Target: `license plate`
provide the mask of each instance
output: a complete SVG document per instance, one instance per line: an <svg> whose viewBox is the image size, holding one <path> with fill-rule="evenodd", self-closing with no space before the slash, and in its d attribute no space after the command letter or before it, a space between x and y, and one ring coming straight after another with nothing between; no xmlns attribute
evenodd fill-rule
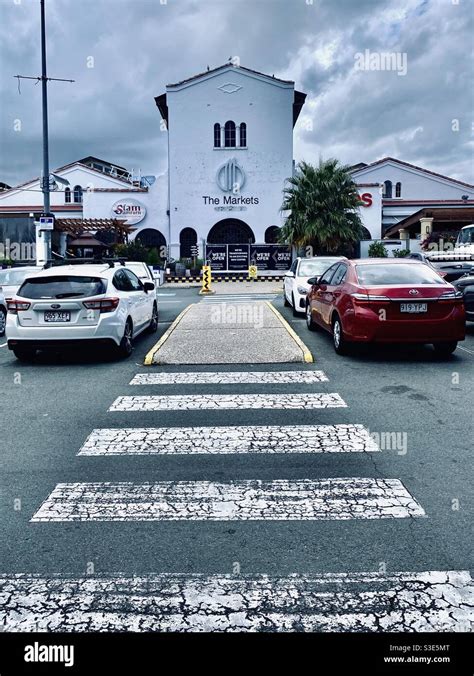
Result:
<svg viewBox="0 0 474 676"><path fill-rule="evenodd" d="M427 312L427 303L401 303L400 308L401 313L423 313Z"/></svg>
<svg viewBox="0 0 474 676"><path fill-rule="evenodd" d="M70 322L71 315L70 311L46 311L44 314L44 322L56 322L60 323L65 322Z"/></svg>

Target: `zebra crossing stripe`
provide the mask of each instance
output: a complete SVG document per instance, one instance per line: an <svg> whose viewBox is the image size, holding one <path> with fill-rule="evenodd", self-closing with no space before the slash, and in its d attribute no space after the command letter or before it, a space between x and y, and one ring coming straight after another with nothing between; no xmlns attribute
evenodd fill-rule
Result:
<svg viewBox="0 0 474 676"><path fill-rule="evenodd" d="M176 372L164 373L145 373L135 374L129 385L158 385L181 384L297 384L311 384L329 381L323 371L299 371L234 372L190 372L180 373Z"/></svg>
<svg viewBox="0 0 474 676"><path fill-rule="evenodd" d="M367 430L361 425L340 424L336 425L270 426L255 426L177 427L96 429L89 435L78 455L96 456L107 455L135 455L220 454L262 453L284 454L295 453L378 452L380 448Z"/></svg>
<svg viewBox="0 0 474 676"><path fill-rule="evenodd" d="M425 516L425 512L398 479L348 478L332 478L319 480L247 480L227 482L189 481L145 483L119 482L59 483L32 518L32 522L101 521L181 521L278 520L282 521L305 520L336 520L398 518Z"/></svg>
<svg viewBox="0 0 474 676"><path fill-rule="evenodd" d="M151 411L174 410L200 410L249 409L312 409L348 407L338 393L308 393L306 394L247 394L223 395L183 395L123 396L118 397L110 407L108 411Z"/></svg>
<svg viewBox="0 0 474 676"><path fill-rule="evenodd" d="M282 576L242 575L153 574L138 576L127 576L122 573L87 577L43 576L22 574L0 575L0 629L10 632L106 631L241 632L271 631L276 632L470 632L473 628L474 584L469 571L428 571L420 572L315 574Z"/></svg>

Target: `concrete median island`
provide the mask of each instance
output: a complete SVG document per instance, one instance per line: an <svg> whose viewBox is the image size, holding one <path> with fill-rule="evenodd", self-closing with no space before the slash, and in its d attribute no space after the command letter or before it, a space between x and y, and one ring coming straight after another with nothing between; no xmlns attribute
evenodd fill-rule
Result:
<svg viewBox="0 0 474 676"><path fill-rule="evenodd" d="M225 364L305 362L309 363L313 361L312 354L275 308L269 302L259 301L250 301L246 303L218 302L192 304L185 309L147 355L145 361L145 365L162 364Z"/></svg>

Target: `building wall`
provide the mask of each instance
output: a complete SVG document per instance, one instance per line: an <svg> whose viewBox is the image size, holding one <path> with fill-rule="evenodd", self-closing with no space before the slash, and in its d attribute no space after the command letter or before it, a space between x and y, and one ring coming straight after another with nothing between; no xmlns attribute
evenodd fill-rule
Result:
<svg viewBox="0 0 474 676"><path fill-rule="evenodd" d="M239 218L250 226L257 242L263 242L266 228L273 225L282 226L282 219L279 211L282 201L282 190L285 179L292 175L293 123L293 110L294 88L292 84L274 83L265 78L255 77L233 68L229 71L218 73L185 87L168 89L169 129L170 214L173 239L179 242L179 232L186 227L194 228L198 234L198 240L205 239L214 224L225 218ZM223 208L223 197L229 194L221 190L216 181L218 168L231 158L235 158L245 173L245 182L240 193L243 198L252 197L259 203L242 205L240 209ZM214 123L224 124L229 119L238 124L245 122L247 126L247 149L229 148L214 149ZM236 86L237 91L228 94L218 88L230 83ZM219 205L211 203L205 197L219 199Z"/></svg>
<svg viewBox="0 0 474 676"><path fill-rule="evenodd" d="M465 194L474 194L468 187L452 182L447 178L441 178L419 171L404 167L400 165L387 163L382 165L378 165L367 170L361 170L353 173L353 177L358 181L376 182L383 183L387 180L392 181L393 190L392 195L395 200L395 184L400 181L402 185L401 200L409 199L420 200L435 199L439 200L446 199L460 199Z"/></svg>

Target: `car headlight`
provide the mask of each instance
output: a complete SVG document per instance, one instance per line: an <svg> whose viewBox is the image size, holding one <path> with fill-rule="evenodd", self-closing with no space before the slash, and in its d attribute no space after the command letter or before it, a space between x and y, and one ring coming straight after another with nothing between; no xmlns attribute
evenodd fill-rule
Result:
<svg viewBox="0 0 474 676"><path fill-rule="evenodd" d="M306 295L308 292L308 287L298 286L297 285L297 290L299 294Z"/></svg>

